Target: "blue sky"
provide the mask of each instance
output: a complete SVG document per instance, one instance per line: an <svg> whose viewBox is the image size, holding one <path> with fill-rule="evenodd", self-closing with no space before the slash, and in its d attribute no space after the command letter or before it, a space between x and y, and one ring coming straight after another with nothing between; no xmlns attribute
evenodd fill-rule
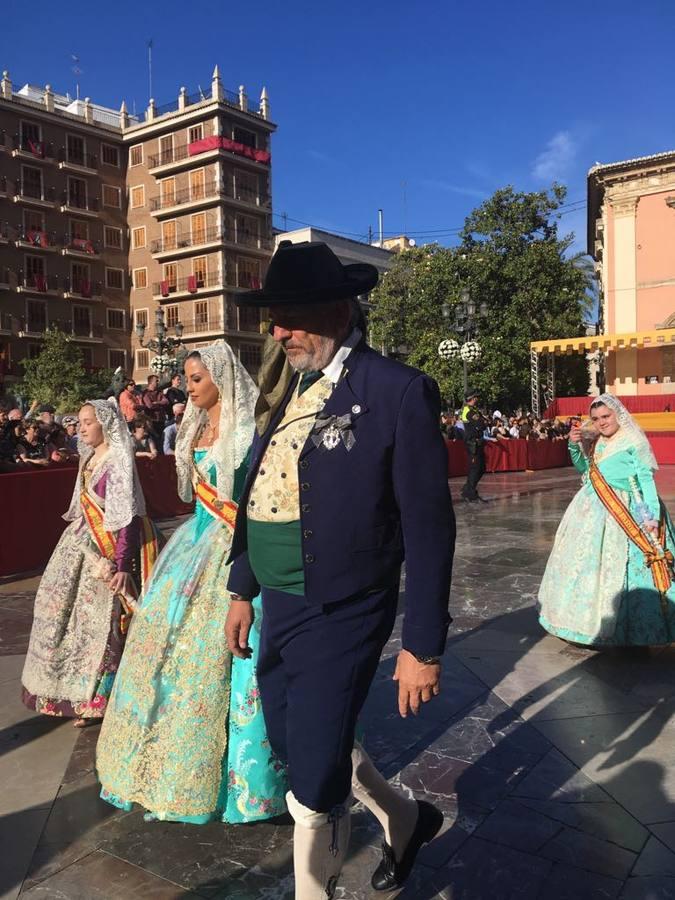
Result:
<svg viewBox="0 0 675 900"><path fill-rule="evenodd" d="M554 178L569 185L569 202L585 199L585 173L595 161L608 162L675 148L672 105L675 7L671 0L548 3L526 0L470 2L304 2L228 4L189 2L84 4L6 1L0 45L0 67L9 69L15 82L51 83L55 90L74 92L71 52L80 56L81 94L116 108L123 99L143 110L148 98L146 39L152 38L154 95L158 104L172 100L182 84L191 92L208 85L214 64L218 62L225 87L235 89L242 83L254 94L267 85L277 132L273 140L273 197L277 225L284 211L292 228L296 220L363 237L377 225L377 209L383 207L386 233L407 232L421 243L438 236L442 243L453 243L452 230L460 227L466 214L495 189L510 182L523 191L547 186ZM584 244L585 208L577 205L562 220L566 230L576 230L579 247ZM142 9L144 23L132 31Z"/></svg>

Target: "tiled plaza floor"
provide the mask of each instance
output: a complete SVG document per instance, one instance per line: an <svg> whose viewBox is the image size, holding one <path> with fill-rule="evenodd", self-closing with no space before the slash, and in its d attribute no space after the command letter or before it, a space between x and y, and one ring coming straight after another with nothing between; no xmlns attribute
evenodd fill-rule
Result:
<svg viewBox="0 0 675 900"><path fill-rule="evenodd" d="M457 505L458 539L451 607L455 618L444 665L442 694L416 718L399 719L391 676L399 639L394 633L364 711L365 743L382 770L409 792L437 803L447 816L443 832L422 854L400 900L587 900L603 898L662 900L675 897L675 728L670 718L675 704L675 648L597 653L578 649L544 634L537 623L534 599L558 522L579 481L570 469L542 473L487 476L481 486L489 505ZM204 898L242 900L291 900L291 827L286 821L239 827L145 823L141 811L117 812L98 800L93 765L97 726L78 733L67 723L35 717L19 704L19 677L31 621L31 607L37 579L0 585L0 898L59 898L63 900ZM365 812L355 809L351 852L337 896L345 900L370 898L369 877L378 860L379 832ZM675 467L658 473L662 496L675 510Z"/></svg>

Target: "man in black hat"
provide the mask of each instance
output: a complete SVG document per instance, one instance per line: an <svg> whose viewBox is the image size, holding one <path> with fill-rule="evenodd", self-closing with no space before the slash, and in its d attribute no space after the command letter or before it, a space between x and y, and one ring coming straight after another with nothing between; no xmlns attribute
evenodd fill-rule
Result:
<svg viewBox="0 0 675 900"><path fill-rule="evenodd" d="M460 416L464 426L464 438L467 451L469 468L466 482L461 493L462 499L468 502L486 502L478 495L477 486L485 471L484 431L486 426L485 420L477 406L480 397L478 391L468 391L465 397L465 403Z"/></svg>
<svg viewBox="0 0 675 900"><path fill-rule="evenodd" d="M282 244L272 259L263 289L240 295L234 302L269 308L279 357L264 364L250 469L239 504L228 587L233 594L225 630L233 654L246 657L252 614L250 599L262 588L263 614L257 674L269 738L275 752L288 763L290 790L286 800L294 820L294 861L297 900L332 898L349 838L349 805L352 793L374 813L384 828L383 858L371 881L376 890L391 890L406 880L418 851L441 828L442 814L429 803L413 801L390 786L354 739L356 721L396 618L401 563L406 560L406 607L396 673L400 714L415 713L439 692L440 664L449 623L448 600L455 531L447 480L447 454L438 426L441 401L436 383L422 373L385 358L368 347L358 326L364 321L355 297L374 288L378 272L370 265L343 266L325 243Z"/></svg>

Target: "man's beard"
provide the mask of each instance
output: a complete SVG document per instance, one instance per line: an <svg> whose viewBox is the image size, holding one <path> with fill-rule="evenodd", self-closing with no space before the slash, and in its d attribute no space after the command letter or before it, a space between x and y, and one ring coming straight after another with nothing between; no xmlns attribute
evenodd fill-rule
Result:
<svg viewBox="0 0 675 900"><path fill-rule="evenodd" d="M319 371L325 368L333 358L339 347L339 342L334 338L321 336L319 346L313 353L305 352L294 352L292 358L288 357L289 362L294 370L301 373L315 371Z"/></svg>

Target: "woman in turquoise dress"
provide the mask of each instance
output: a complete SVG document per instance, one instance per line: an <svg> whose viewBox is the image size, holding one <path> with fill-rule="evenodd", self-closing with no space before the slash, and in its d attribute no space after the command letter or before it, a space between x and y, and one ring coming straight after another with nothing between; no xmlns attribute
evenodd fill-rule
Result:
<svg viewBox="0 0 675 900"><path fill-rule="evenodd" d="M570 504L560 524L539 591L540 623L550 633L571 642L594 647L656 645L675 641L675 586L672 582L672 552L675 548L675 535L668 512L658 496L653 473L658 467L646 435L616 396L603 394L590 406L591 426L571 429L569 449L574 465L582 475L582 486Z"/></svg>
<svg viewBox="0 0 675 900"><path fill-rule="evenodd" d="M186 500L196 499L195 514L175 532L158 559L150 581L135 612L97 747L97 766L102 798L119 808L130 809L135 801L147 809L149 818L201 824L218 819L231 823L252 822L285 812L286 773L272 753L267 738L255 674L261 614L260 597L254 601L256 616L249 659L234 659L227 648L224 626L229 604L226 588L236 498L245 478L247 452L253 434L256 387L227 343L222 341L188 356L185 366L189 399L176 444L176 462L180 497Z"/></svg>

